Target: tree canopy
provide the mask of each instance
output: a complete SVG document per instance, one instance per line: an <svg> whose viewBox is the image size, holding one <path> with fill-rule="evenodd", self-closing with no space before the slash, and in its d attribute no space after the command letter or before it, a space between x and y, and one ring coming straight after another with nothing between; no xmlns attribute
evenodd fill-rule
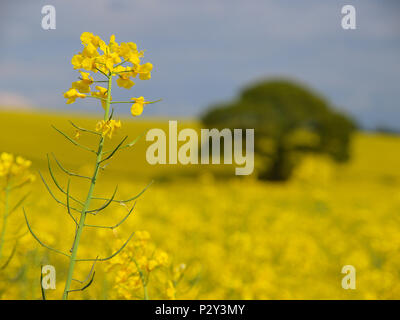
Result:
<svg viewBox="0 0 400 320"><path fill-rule="evenodd" d="M255 128L255 153L259 179L276 180L285 180L289 178L301 154L309 152L329 154L335 161L343 162L349 159L349 145L352 132L356 127L354 122L346 115L332 108L326 100L318 94L300 84L287 80L279 79L262 81L243 90L237 98L233 101L212 106L202 117L205 127L221 129L225 128L234 129Z"/></svg>

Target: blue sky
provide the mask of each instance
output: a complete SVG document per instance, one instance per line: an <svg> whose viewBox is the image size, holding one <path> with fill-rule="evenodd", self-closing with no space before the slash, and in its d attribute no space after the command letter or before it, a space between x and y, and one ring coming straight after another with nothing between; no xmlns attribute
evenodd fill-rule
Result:
<svg viewBox="0 0 400 320"><path fill-rule="evenodd" d="M333 1L307 0L303 1L231 0L61 0L57 1L5 0L0 3L0 71L0 104L28 105L38 108L93 112L99 107L90 100L83 100L67 106L62 94L77 77L77 71L72 69L70 58L82 48L78 37L84 31L90 31L107 39L113 33L119 42L135 41L140 49L146 49L144 62L152 62L155 68L150 81L138 82L129 92L121 88L112 92L121 99L142 95L148 99L163 98L163 102L146 107L146 116L193 117L202 113L210 104L234 98L241 88L258 79L278 76L291 78L302 82L320 92L336 107L351 114L365 127L385 126L400 129L400 1ZM354 4L357 14L357 30L343 30L341 26L341 7L346 4ZM50 3L56 7L56 30L45 31L41 27L41 7ZM124 105L123 111L128 111L130 105Z"/></svg>

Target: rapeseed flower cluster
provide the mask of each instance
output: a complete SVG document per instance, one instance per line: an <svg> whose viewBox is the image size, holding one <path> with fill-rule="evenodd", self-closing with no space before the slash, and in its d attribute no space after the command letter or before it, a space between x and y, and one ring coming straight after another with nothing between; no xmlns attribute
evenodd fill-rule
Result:
<svg viewBox="0 0 400 320"><path fill-rule="evenodd" d="M4 177L8 181L13 178L19 178L20 182L31 182L35 180L35 176L30 173L29 169L31 165L31 161L27 160L20 156L15 156L9 153L3 152L0 156L0 177Z"/></svg>
<svg viewBox="0 0 400 320"><path fill-rule="evenodd" d="M91 91L91 85L101 82L108 82L94 80L90 73L100 73L108 77L117 77L116 82L118 86L129 90L135 84L134 79L147 80L151 79L151 73L154 66L150 63L141 64L141 60L144 55L143 51L139 51L136 44L132 42L122 43L116 43L114 34L110 38L107 45L100 37L89 32L83 32L80 38L84 48L81 52L73 56L71 62L74 68L80 70L80 80L72 83L71 88L63 94L67 100L67 104L74 103L77 98L83 98L90 97L100 99L103 107L106 108L106 103L109 94L110 88L103 87L98 85L94 86L97 91ZM146 102L142 96L138 98L131 98L134 102L131 107L131 112L133 116L139 116L143 111L143 106L150 102ZM112 100L111 93L109 99ZM81 71L84 70L88 72Z"/></svg>
<svg viewBox="0 0 400 320"><path fill-rule="evenodd" d="M113 281L114 285L115 297L121 299L149 299L150 296L153 299L161 298L174 299L176 290L173 283L173 278L170 272L171 264L170 259L167 253L157 248L151 240L150 234L146 231L137 231L132 241L119 256L109 262L106 271L113 271L114 279ZM154 286L151 282L150 275L154 281Z"/></svg>
<svg viewBox="0 0 400 320"><path fill-rule="evenodd" d="M96 126L96 131L101 132L103 136L107 136L111 139L113 134L116 130L121 128L121 121L117 121L112 119L110 120L105 121L103 120L99 121Z"/></svg>
<svg viewBox="0 0 400 320"><path fill-rule="evenodd" d="M18 189L21 189L35 180L35 176L30 171L31 161L27 160L20 156L15 156L11 153L3 152L0 155L0 237L0 277L2 272L9 264L15 253L18 241L21 237L20 226L10 231L9 228L9 218L24 202L28 194L26 194L15 201L14 193L18 194ZM11 251L8 258L3 259L5 250L6 252L10 247ZM0 282L4 282L4 279L0 279ZM7 237L9 233L11 236Z"/></svg>

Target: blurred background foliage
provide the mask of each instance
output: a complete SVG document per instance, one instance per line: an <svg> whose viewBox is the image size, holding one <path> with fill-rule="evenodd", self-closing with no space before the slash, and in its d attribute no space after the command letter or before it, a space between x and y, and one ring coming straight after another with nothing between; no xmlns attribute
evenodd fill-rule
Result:
<svg viewBox="0 0 400 320"><path fill-rule="evenodd" d="M209 128L228 129L241 128L255 128L255 152L257 156L256 160L259 178L267 180L287 180L291 175L295 166L300 161L299 156L306 153L318 153L330 155L335 161L342 162L349 160L349 146L352 133L356 127L354 121L344 114L336 110L321 96L309 89L292 81L279 79L262 81L244 89L234 101L211 106L209 111L202 116L202 123Z"/></svg>
<svg viewBox="0 0 400 320"><path fill-rule="evenodd" d="M79 257L107 256L112 253L116 242L121 242L133 231L140 231L121 256L110 265L97 263L95 280L88 290L71 295L71 299L143 299L143 289L137 276L131 278L132 264L129 260L135 256L144 270L154 263L154 247L164 257L157 270L152 270L147 290L150 299L392 299L400 296L399 268L400 264L400 170L400 138L393 134L364 132L357 130L353 121L337 111L314 92L295 83L277 80L258 83L243 90L236 101L215 107L203 117L203 121L182 119L178 121L178 129L193 128L198 132L203 126L222 128L255 128L256 150L259 165L255 174L243 177L234 176L234 165L149 165L146 160L146 149L151 143L142 138L133 148L124 150L101 172L96 189L96 196L109 196L109 191L118 183L118 200L137 194L151 181L156 181L139 199L132 216L118 229L89 230L82 241ZM0 128L0 149L32 160L34 169L39 169L50 182L46 154L53 153L68 170L90 175L92 154L82 152L52 129L51 124L72 136L76 133L69 120L82 127L93 128L98 120L95 116L54 113L4 112L0 113L3 124ZM64 257L55 255L38 245L28 233L21 212L16 212L11 220L5 256L11 255L15 242L12 235L23 235L17 242L15 254L5 271L0 272L0 299L40 299L40 266L46 264L54 265L57 271L57 290L47 290L48 299L59 298L66 273ZM56 204L38 179L32 186L31 194L25 205L33 230L46 244L68 251L74 238L73 225L64 208ZM168 119L144 118L140 120L122 118L123 127L106 146L108 150L127 134L131 139L152 128L161 128L168 134ZM99 215L89 217L89 223L112 226L126 215L127 206L117 203ZM357 269L357 290L343 290L341 286L341 268L349 263ZM86 181L72 180L70 193L77 197L88 191ZM75 277L83 278L92 268L88 263L79 263ZM95 142L91 136L82 134L79 141L86 146ZM64 188L68 180L59 169L54 172ZM66 196L55 190L57 197Z"/></svg>

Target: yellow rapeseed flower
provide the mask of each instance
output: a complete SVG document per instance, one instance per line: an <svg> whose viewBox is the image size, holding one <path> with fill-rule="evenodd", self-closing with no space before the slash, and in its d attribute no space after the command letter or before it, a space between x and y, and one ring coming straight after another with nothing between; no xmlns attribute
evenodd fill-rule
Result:
<svg viewBox="0 0 400 320"><path fill-rule="evenodd" d="M72 88L71 88L66 92L64 94L64 98L68 99L66 103L66 104L70 104L75 102L76 98L85 98L86 96L85 94L79 93L76 89Z"/></svg>
<svg viewBox="0 0 400 320"><path fill-rule="evenodd" d="M167 299L171 300L175 300L176 298L176 290L172 282L173 281L168 281L167 287L166 291Z"/></svg>
<svg viewBox="0 0 400 320"><path fill-rule="evenodd" d="M145 104L147 104L149 103L145 101L144 97L140 96L142 97L136 98L130 98L135 102L131 107L131 114L134 116L139 116L141 113L142 115L143 109Z"/></svg>
<svg viewBox="0 0 400 320"><path fill-rule="evenodd" d="M111 139L113 134L116 130L121 128L121 123L122 122L111 119L113 120L104 121L104 120L99 121L96 126L96 131L101 132L103 136L107 136L106 135Z"/></svg>
<svg viewBox="0 0 400 320"><path fill-rule="evenodd" d="M119 55L125 59L125 60L130 62L134 65L139 65L140 63L140 57L144 56L143 55L143 52L138 52L136 43L130 42L128 43L123 43L119 46L118 51Z"/></svg>
<svg viewBox="0 0 400 320"><path fill-rule="evenodd" d="M122 87L126 89L130 89L135 83L131 80L128 78L120 76L116 81L118 85L118 86Z"/></svg>
<svg viewBox="0 0 400 320"><path fill-rule="evenodd" d="M77 81L72 83L72 87L73 89L77 89L80 93L89 93L90 91L90 86L93 82L93 78L92 77L91 78L89 73L83 72L81 70L81 80Z"/></svg>
<svg viewBox="0 0 400 320"><path fill-rule="evenodd" d="M89 32L82 32L80 39L84 47L82 51L75 55L71 60L74 69L79 69L81 76L79 80L72 83L71 88L63 95L67 99L67 104L75 102L76 98L84 98L89 92L92 97L99 98L104 109L107 109L107 89L96 85L97 92L92 92L91 85L95 82L89 72L82 72L84 70L96 73L99 72L110 80L98 82L105 82L112 81L112 77L117 76L116 82L118 86L129 90L136 83L132 80L137 77L141 80L147 80L151 79L151 73L154 66L150 63L141 64L141 59L143 56L143 51L138 51L137 45L133 42L121 43L117 43L115 39L115 35L112 34L107 45L100 37ZM139 116L143 111L144 105L150 102L145 101L143 97L132 98L133 102L131 109L132 116Z"/></svg>
<svg viewBox="0 0 400 320"><path fill-rule="evenodd" d="M80 38L83 45L93 44L97 49L99 47L101 43L104 43L99 36L96 36L89 32L83 32Z"/></svg>
<svg viewBox="0 0 400 320"><path fill-rule="evenodd" d="M0 177L5 177L8 179L12 177L21 177L24 182L28 182L33 181L35 177L28 171L31 165L31 161L27 160L20 156L15 157L14 155L6 152L2 152L0 156Z"/></svg>
<svg viewBox="0 0 400 320"><path fill-rule="evenodd" d="M105 109L106 105L106 101L103 100L106 99L107 99L107 88L102 87L100 86L96 86L97 92L91 92L91 96L96 97L102 99L101 102L104 109ZM111 95L111 99L112 101L112 97Z"/></svg>
<svg viewBox="0 0 400 320"><path fill-rule="evenodd" d="M142 65L138 65L136 70L135 70L139 75L140 80L147 80L151 79L151 72L153 68L153 65L150 63L146 63Z"/></svg>

